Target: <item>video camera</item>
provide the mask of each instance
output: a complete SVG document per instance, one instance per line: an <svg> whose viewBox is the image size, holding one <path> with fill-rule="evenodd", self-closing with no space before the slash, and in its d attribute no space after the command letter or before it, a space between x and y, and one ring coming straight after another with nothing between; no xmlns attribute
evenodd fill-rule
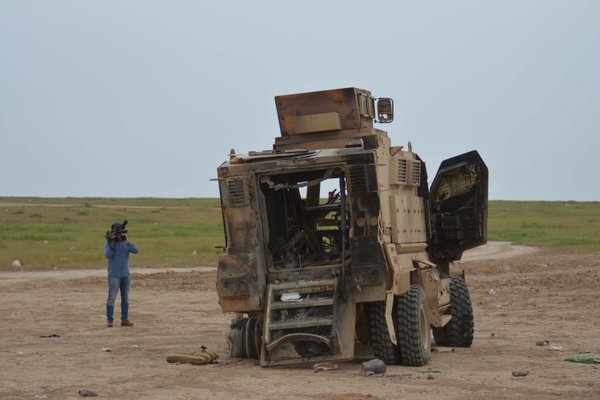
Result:
<svg viewBox="0 0 600 400"><path fill-rule="evenodd" d="M111 230L106 232L105 238L109 242L121 242L127 240L126 233L128 232L126 226L129 222L125 219L123 223L113 223L111 226Z"/></svg>

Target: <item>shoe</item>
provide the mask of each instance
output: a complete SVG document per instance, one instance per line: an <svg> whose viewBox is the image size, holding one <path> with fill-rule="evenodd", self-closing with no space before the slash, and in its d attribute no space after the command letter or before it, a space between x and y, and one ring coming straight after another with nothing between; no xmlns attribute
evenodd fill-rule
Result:
<svg viewBox="0 0 600 400"><path fill-rule="evenodd" d="M106 326L110 328L111 327L113 327L113 320L107 320L107 324Z"/></svg>
<svg viewBox="0 0 600 400"><path fill-rule="evenodd" d="M126 318L125 320L121 320L121 326L130 327L132 327L134 324L128 320Z"/></svg>

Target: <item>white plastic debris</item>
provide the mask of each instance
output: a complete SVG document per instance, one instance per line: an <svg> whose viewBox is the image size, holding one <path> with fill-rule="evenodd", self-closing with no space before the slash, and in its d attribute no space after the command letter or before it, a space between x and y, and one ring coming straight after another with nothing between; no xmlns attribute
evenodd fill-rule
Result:
<svg viewBox="0 0 600 400"><path fill-rule="evenodd" d="M436 347L432 347L431 350L432 352L445 353L455 352L455 349L451 347L435 346Z"/></svg>
<svg viewBox="0 0 600 400"><path fill-rule="evenodd" d="M11 265L13 266L11 267L18 268L22 267L22 266L21 262L17 259L18 260L14 260Z"/></svg>
<svg viewBox="0 0 600 400"><path fill-rule="evenodd" d="M284 302L297 302L302 301L302 299L300 293L296 292L291 292L287 293L283 293L281 296L281 301Z"/></svg>

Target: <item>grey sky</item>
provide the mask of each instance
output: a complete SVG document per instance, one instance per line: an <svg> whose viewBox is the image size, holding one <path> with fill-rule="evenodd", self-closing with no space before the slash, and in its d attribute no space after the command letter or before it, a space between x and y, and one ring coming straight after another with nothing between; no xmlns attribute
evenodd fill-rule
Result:
<svg viewBox="0 0 600 400"><path fill-rule="evenodd" d="M411 141L414 149L427 163L431 179L443 159L477 148L490 168L490 199L600 200L598 157L600 141L600 1L339 1L59 1L0 0L0 196L217 197L216 170L233 146L238 152L270 148L279 131L273 97L282 94L355 86L395 99L396 121L384 126L397 146Z"/></svg>

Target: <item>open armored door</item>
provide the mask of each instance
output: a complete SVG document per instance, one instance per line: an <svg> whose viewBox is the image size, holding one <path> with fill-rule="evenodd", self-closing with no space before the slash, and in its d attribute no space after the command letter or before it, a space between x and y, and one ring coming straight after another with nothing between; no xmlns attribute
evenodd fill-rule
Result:
<svg viewBox="0 0 600 400"><path fill-rule="evenodd" d="M487 167L477 151L473 151L448 159L442 162L430 189L431 221L431 237L429 241L429 255L436 260L450 262L460 259L464 251L487 243L488 181L488 171Z"/></svg>

